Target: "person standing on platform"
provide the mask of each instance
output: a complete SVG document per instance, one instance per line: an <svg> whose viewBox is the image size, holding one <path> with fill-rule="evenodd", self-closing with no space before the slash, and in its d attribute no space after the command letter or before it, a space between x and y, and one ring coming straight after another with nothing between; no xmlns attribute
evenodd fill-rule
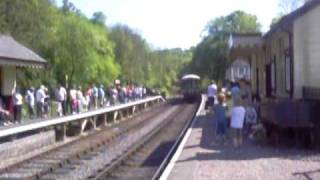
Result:
<svg viewBox="0 0 320 180"><path fill-rule="evenodd" d="M59 93L60 87L59 85L56 89L55 87L54 94L54 96L56 101L52 103L55 103L56 105L55 113L59 116L62 116L63 115L62 104L60 100L61 98ZM55 107L54 105L53 107Z"/></svg>
<svg viewBox="0 0 320 180"><path fill-rule="evenodd" d="M216 124L216 140L222 142L220 143L225 143L226 137L227 124L226 119L226 107L224 104L226 98L224 94L223 93L219 93L218 98L218 104L214 105L214 107L213 107Z"/></svg>
<svg viewBox="0 0 320 180"><path fill-rule="evenodd" d="M98 89L93 83L92 88L92 102L95 110L96 109L98 108Z"/></svg>
<svg viewBox="0 0 320 180"><path fill-rule="evenodd" d="M240 98L240 91L239 84L236 82L232 82L231 89L230 90L233 103L234 103L234 102L236 98Z"/></svg>
<svg viewBox="0 0 320 180"><path fill-rule="evenodd" d="M79 113L83 112L87 105L86 100L83 95L82 91L82 87L80 86L79 85L76 93L77 102L78 106L77 109L78 107L77 112Z"/></svg>
<svg viewBox="0 0 320 180"><path fill-rule="evenodd" d="M104 85L103 87L102 83L98 89L98 95L99 103L99 107L103 107L104 105L105 100L105 96Z"/></svg>
<svg viewBox="0 0 320 180"><path fill-rule="evenodd" d="M0 97L0 124L3 125L7 126L8 125L13 124L7 119L9 119L10 113L10 112L5 109L4 106L3 100L1 96Z"/></svg>
<svg viewBox="0 0 320 180"><path fill-rule="evenodd" d="M77 113L78 106L77 97L77 91L75 87L76 86L72 86L72 87L69 92L71 104L69 105L71 105L72 113L73 114Z"/></svg>
<svg viewBox="0 0 320 180"><path fill-rule="evenodd" d="M45 93L44 89L45 91L45 88L42 84L39 89L36 92L36 105L37 117L39 118L43 118L44 107L45 97L46 97Z"/></svg>
<svg viewBox="0 0 320 180"><path fill-rule="evenodd" d="M64 88L61 84L59 87L58 95L59 99L58 100L61 104L62 110L62 114L65 115L67 114L67 92L65 88L65 86Z"/></svg>
<svg viewBox="0 0 320 180"><path fill-rule="evenodd" d="M209 85L207 90L208 102L207 106L209 106L213 107L214 103L215 103L215 99L217 92L217 85L216 85L214 80L212 80L210 85Z"/></svg>
<svg viewBox="0 0 320 180"><path fill-rule="evenodd" d="M50 107L51 109L50 104L50 96L48 87L45 87L44 89L45 95L43 107L43 116L44 118L48 118L49 117Z"/></svg>
<svg viewBox="0 0 320 180"><path fill-rule="evenodd" d="M93 95L92 96L93 91L92 93L92 88L89 86L85 92L85 96L86 104L87 107L86 108L87 111L92 109L93 105L92 103L92 99Z"/></svg>
<svg viewBox="0 0 320 180"><path fill-rule="evenodd" d="M252 103L252 92L250 82L246 81L245 79L241 79L240 82L240 94L244 105L247 106Z"/></svg>
<svg viewBox="0 0 320 180"><path fill-rule="evenodd" d="M240 98L236 98L231 113L231 128L233 133L234 145L237 148L241 146L242 144L242 131L244 123L245 115L245 109L242 105L241 99Z"/></svg>
<svg viewBox="0 0 320 180"><path fill-rule="evenodd" d="M28 90L27 90L25 98L26 104L27 102L29 117L30 119L34 118L35 113L34 111L35 101L34 92L34 88L32 87Z"/></svg>
<svg viewBox="0 0 320 180"><path fill-rule="evenodd" d="M20 123L21 121L22 109L23 99L22 95L21 95L19 90L17 89L14 94L13 99L14 97L13 101L14 105L14 119L15 123Z"/></svg>
<svg viewBox="0 0 320 180"><path fill-rule="evenodd" d="M245 117L245 134L250 137L250 136L252 132L252 128L257 122L257 113L254 107L255 106L249 105L244 109L246 110Z"/></svg>

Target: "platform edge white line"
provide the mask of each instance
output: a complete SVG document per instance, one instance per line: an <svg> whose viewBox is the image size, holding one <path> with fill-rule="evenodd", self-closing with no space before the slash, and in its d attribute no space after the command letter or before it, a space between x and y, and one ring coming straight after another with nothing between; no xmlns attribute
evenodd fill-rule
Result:
<svg viewBox="0 0 320 180"><path fill-rule="evenodd" d="M167 180L172 170L181 154L188 139L191 134L191 130L192 131L196 121L197 121L198 118L197 118L200 114L201 110L202 110L205 103L205 95L202 95L201 99L201 103L196 113L196 115L192 121L192 123L190 127L188 129L186 133L176 151L176 152L161 175L159 179L162 180Z"/></svg>

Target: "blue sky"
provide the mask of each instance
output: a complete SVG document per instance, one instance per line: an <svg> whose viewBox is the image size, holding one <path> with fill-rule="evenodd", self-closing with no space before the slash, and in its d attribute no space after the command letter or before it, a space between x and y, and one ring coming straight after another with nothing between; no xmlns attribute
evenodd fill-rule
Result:
<svg viewBox="0 0 320 180"><path fill-rule="evenodd" d="M86 16L91 17L94 12L101 11L105 13L107 17L107 25L113 25L119 23L126 24L137 31L140 34L155 48L173 48L177 47L184 48L188 48L197 44L201 39L201 33L208 21L216 17L226 15L236 10L243 10L258 17L259 22L263 25L263 32L267 31L271 22L272 18L276 16L280 10L278 5L280 0L192 0L70 0L75 6L83 12ZM57 0L59 6L61 4L62 0Z"/></svg>

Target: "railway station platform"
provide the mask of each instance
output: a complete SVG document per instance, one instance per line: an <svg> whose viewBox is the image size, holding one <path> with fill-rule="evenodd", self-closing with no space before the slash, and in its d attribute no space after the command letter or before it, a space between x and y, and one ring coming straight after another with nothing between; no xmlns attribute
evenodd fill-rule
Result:
<svg viewBox="0 0 320 180"><path fill-rule="evenodd" d="M232 140L229 134L228 140L226 144L218 144L212 143L215 139L215 123L212 113L206 113L204 109L204 103L202 103L191 125L172 158L163 172L160 179L176 180L185 179L183 180L206 179L294 179L320 179L320 165L319 167L320 157L319 152L311 150L307 150L300 148L278 147L274 147L262 142L256 142L252 140L245 139L242 147L238 149L233 148Z"/></svg>

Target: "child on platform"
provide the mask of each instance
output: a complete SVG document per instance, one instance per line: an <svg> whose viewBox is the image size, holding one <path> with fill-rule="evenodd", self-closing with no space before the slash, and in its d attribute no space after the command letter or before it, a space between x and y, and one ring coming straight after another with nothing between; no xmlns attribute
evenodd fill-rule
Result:
<svg viewBox="0 0 320 180"><path fill-rule="evenodd" d="M245 115L245 109L242 105L241 99L240 98L236 98L234 102L234 107L232 108L231 117L231 128L233 133L234 145L237 148L241 146L242 144L242 131L244 123Z"/></svg>

